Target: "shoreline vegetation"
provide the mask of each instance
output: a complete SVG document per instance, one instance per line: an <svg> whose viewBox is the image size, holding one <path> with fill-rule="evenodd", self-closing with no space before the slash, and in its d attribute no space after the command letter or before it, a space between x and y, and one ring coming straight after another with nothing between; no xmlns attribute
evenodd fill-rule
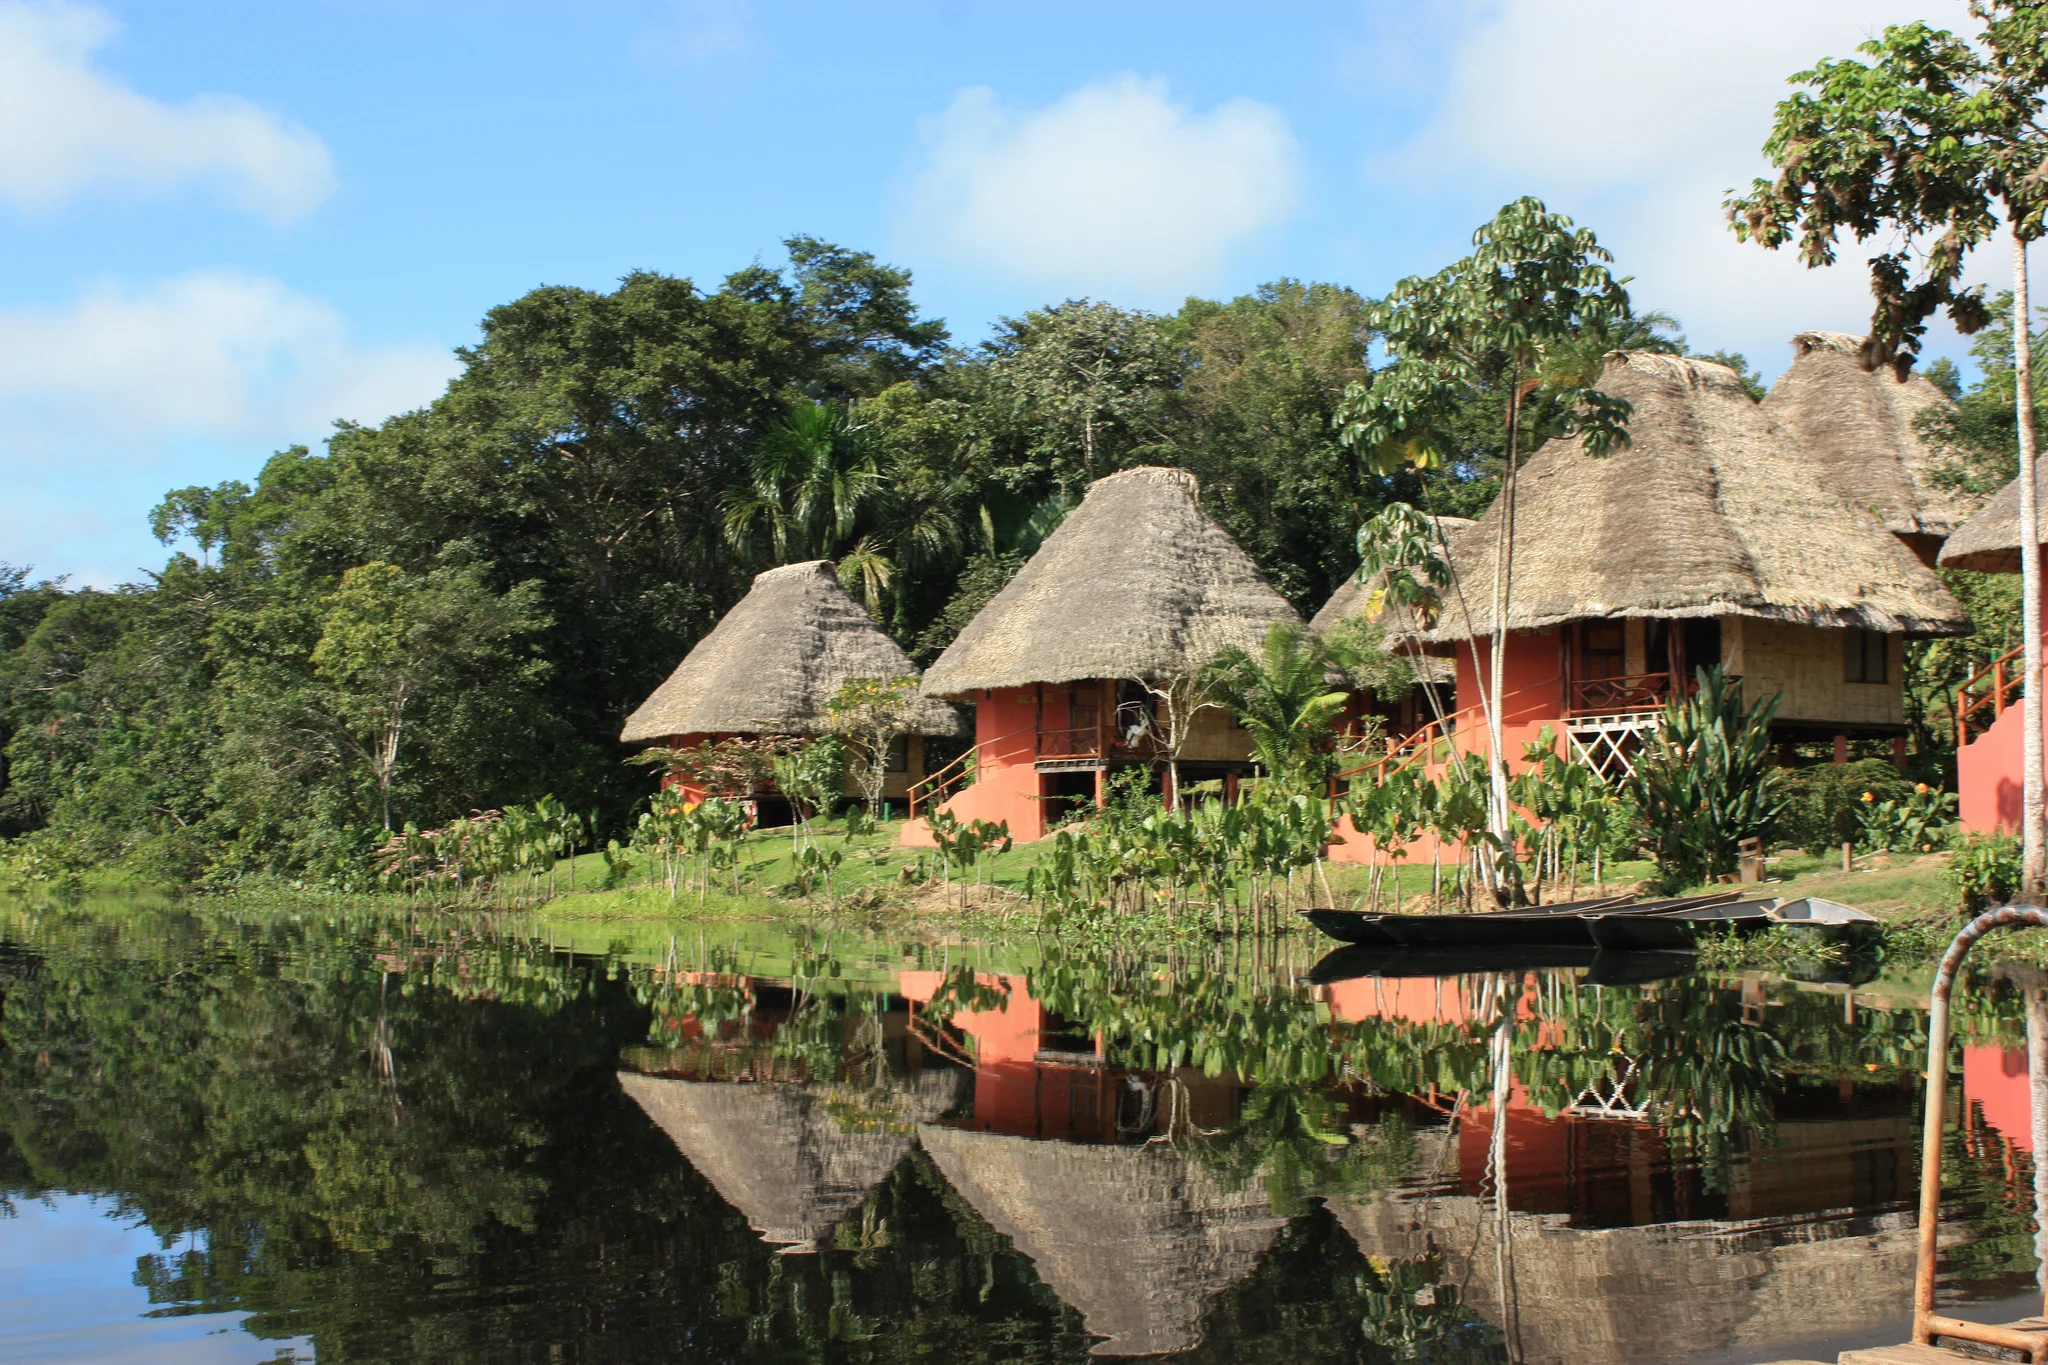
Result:
<svg viewBox="0 0 2048 1365"><path fill-rule="evenodd" d="M539 923L580 952L619 942L647 943L759 929L772 933L890 932L923 942L968 944L1036 940L1126 945L1139 951L1233 941L1206 920L1147 912L1064 921L1031 900L1031 882L1054 848L1053 840L1016 846L946 880L933 850L899 846L900 821L865 823L856 812L851 836L843 819L811 821L806 847L834 847L840 854L829 877L802 891L796 884L803 859L789 828L752 831L737 842L738 894L723 886L669 888L660 857L635 850L586 853L556 861L549 872L529 881L539 894L340 892L262 879L231 890L190 892L142 883L118 867L101 867L60 885L15 886L17 904L65 904L136 897L291 916L340 910ZM1815 855L1786 847L1770 856L1759 894L1820 897L1856 905L1885 921L1884 959L1903 968L1932 963L1959 925L1961 897L1949 870L1949 853L1857 855L1845 874L1839 853ZM1387 870L1376 890L1369 866L1330 862L1321 871L1330 894L1300 895L1259 939L1291 941L1319 952L1338 948L1290 912L1313 903L1355 908L1373 895L1386 910L1429 911L1432 871L1427 864ZM1753 940L1706 946L1701 963L1717 969L1826 967L1789 931ZM2048 967L2048 943L2034 948L2026 935L1987 940L1976 959ZM1604 891L1651 890L1656 864L1634 858L1613 863Z"/></svg>

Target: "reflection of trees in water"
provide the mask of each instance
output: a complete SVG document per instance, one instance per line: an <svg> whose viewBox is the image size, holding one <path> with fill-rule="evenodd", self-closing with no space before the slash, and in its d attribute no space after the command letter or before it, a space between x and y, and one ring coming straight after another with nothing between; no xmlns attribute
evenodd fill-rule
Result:
<svg viewBox="0 0 2048 1365"><path fill-rule="evenodd" d="M471 923L393 921L337 913L288 921L172 911L112 917L50 912L8 925L0 982L0 1195L70 1189L110 1193L184 1247L145 1262L140 1277L158 1303L249 1312L259 1333L314 1336L323 1360L547 1358L670 1359L682 1341L706 1359L1082 1361L1090 1341L1032 1268L913 1151L811 1257L775 1256L620 1093L612 1072L620 1048L647 1040L657 1003L636 998L650 978ZM1246 1279L1210 1302L1202 1359L1497 1360L1467 1308L1433 1288L1426 1262L1361 1258L1315 1198L1359 1199L1411 1167L1414 1137L1396 1118L1358 1125L1362 1094L1487 1091L1486 1024L1333 1023L1308 989L1198 954L1175 963L1056 950L1029 982L1035 997L1152 1083L1161 1115L1173 1113L1166 1073L1183 1068L1243 1078L1248 1090L1218 1133L1162 1118L1186 1158L1296 1214ZM1907 1079L1921 1067L1918 1014L1864 1009L1846 1022L1840 995L1784 991L1751 1023L1740 990L1690 980L1643 990L1576 990L1549 980L1514 1035L1514 1071L1534 1102L1555 1113L1625 1057L1638 1060L1634 1094L1704 1152L1759 1140L1788 1087ZM791 1073L831 1075L833 1117L844 1126L896 1122L881 998L835 984L825 969L783 1001L764 1055ZM2024 1154L1957 1134L1946 1165L1969 1237L1945 1262L1963 1280L2018 1285L2032 1266ZM759 1003L730 985L676 986L666 1008L742 1022ZM1974 992L1978 1038L2016 1039L2017 1005ZM1000 1005L970 974L954 974L954 1009ZM1452 1342L1425 1353L1403 1344L1442 1327Z"/></svg>
<svg viewBox="0 0 2048 1365"><path fill-rule="evenodd" d="M702 1359L1085 1360L1087 1338L1029 1270L913 1157L812 1257L775 1257L617 1088L617 1050L645 1037L650 1016L600 965L517 942L491 949L464 939L459 965L444 933L413 937L405 925L318 920L265 925L180 913L115 922L49 917L19 933L21 950L0 956L0 1194L24 1197L55 1189L107 1192L181 1246L138 1267L153 1301L190 1311L239 1310L260 1336L312 1336L323 1362L524 1358L638 1361L674 1358L682 1342ZM372 1054L387 960L411 956L380 1014L406 1105L396 1125Z"/></svg>

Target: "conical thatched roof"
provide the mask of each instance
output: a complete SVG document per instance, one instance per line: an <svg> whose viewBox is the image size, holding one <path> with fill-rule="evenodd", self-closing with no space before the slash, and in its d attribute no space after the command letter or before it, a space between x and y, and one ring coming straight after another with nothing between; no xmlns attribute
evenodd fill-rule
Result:
<svg viewBox="0 0 2048 1365"><path fill-rule="evenodd" d="M1579 438L1548 441L1530 460L1520 476L1508 628L1534 629L1586 618L1747 616L1816 625L1923 634L1967 632L1968 617L1931 572L1869 513L1851 508L1829 489L1818 466L1786 439L1725 366L1665 355L1624 352L1610 355L1600 388L1632 403L1631 446L1598 458L1586 453ZM1471 615L1448 603L1429 639L1456 640L1491 630L1491 586L1502 507L1498 501L1453 549Z"/></svg>
<svg viewBox="0 0 2048 1365"><path fill-rule="evenodd" d="M1942 568L2001 573L2020 572L2019 503L2020 486L2017 478L2006 485L1990 502L1951 535L1942 549L1939 561ZM2048 542L2048 505L2044 505L2044 495L2048 495L2048 480L2037 467L2036 476L2037 543Z"/></svg>
<svg viewBox="0 0 2048 1365"><path fill-rule="evenodd" d="M924 1125L918 1139L953 1188L1033 1263L1042 1282L1083 1316L1087 1331L1108 1338L1092 1348L1099 1355L1147 1355L1183 1351L1199 1343L1201 1314L1208 1299L1249 1275L1287 1220L1272 1212L1260 1187L1232 1192L1177 1151L1152 1147L1087 1146Z"/></svg>
<svg viewBox="0 0 2048 1365"><path fill-rule="evenodd" d="M822 1098L801 1087L782 1084L684 1081L620 1072L620 1086L674 1142L683 1155L767 1242L791 1253L810 1252L886 1178L909 1150L911 1140L905 1131L846 1132L828 1111Z"/></svg>
<svg viewBox="0 0 2048 1365"><path fill-rule="evenodd" d="M975 690L1098 678L1165 679L1188 675L1229 645L1258 649L1272 623L1301 620L1237 544L1199 508L1194 476L1169 468L1138 468L1101 479L1010 583L976 616L926 673L926 696L963 697Z"/></svg>
<svg viewBox="0 0 2048 1365"><path fill-rule="evenodd" d="M1326 633L1348 619L1365 619L1372 600L1385 584L1385 574L1376 574L1363 582L1354 574L1345 578L1311 620L1309 629L1318 634ZM1372 622L1387 627L1389 653L1395 653L1417 670L1418 681L1447 684L1455 679L1455 662L1449 659L1425 656L1418 660L1394 649L1392 641L1402 632L1413 629L1413 620L1403 608L1383 606ZM1434 519L1448 542L1454 543L1457 536L1478 524L1470 518L1443 516Z"/></svg>
<svg viewBox="0 0 2048 1365"><path fill-rule="evenodd" d="M1629 1227L1576 1227L1567 1214L1510 1214L1511 1289L1523 1360L1643 1362L1671 1360L1674 1342L1718 1358L1771 1345L1851 1334L1908 1312L1916 1243L1913 1214L1903 1209L1842 1208L1794 1215L1735 1220L1693 1220ZM1399 1259L1442 1256L1441 1280L1460 1286L1464 1303L1492 1323L1505 1326L1508 1317L1496 1256L1497 1222L1494 1207L1472 1196L1378 1197L1364 1204L1334 1198L1328 1205L1366 1256ZM1771 1358L1797 1353L1788 1348L1770 1351Z"/></svg>
<svg viewBox="0 0 2048 1365"><path fill-rule="evenodd" d="M1859 360L1865 337L1837 332L1805 332L1793 338L1794 361L1762 402L1763 411L1820 466L1825 482L1853 507L1868 509L1895 535L1937 541L1963 522L1965 513L1949 491L1936 487L1931 477L1935 460L1913 426L1915 417L1928 408L1952 406L1948 396L1919 374L1900 382L1888 366L1866 372Z"/></svg>
<svg viewBox="0 0 2048 1365"><path fill-rule="evenodd" d="M840 586L827 560L783 566L758 575L749 591L689 653L665 682L627 719L620 738L625 742L646 742L686 734L818 735L831 729L825 706L848 679L915 676L918 670L861 605ZM917 706L916 732L934 735L962 733L962 721L948 706L922 699Z"/></svg>

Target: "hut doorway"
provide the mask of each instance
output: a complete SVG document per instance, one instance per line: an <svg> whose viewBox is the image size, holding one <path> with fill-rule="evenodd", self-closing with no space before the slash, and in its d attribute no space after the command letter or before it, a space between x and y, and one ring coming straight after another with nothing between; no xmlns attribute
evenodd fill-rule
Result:
<svg viewBox="0 0 2048 1365"><path fill-rule="evenodd" d="M1676 668L1680 693L1688 686L1697 669L1714 667L1722 661L1721 621L1717 618L1694 618L1683 621L1679 639L1680 653Z"/></svg>
<svg viewBox="0 0 2048 1365"><path fill-rule="evenodd" d="M1587 621L1580 624L1580 654L1578 665L1578 677L1589 681L1619 678L1626 674L1626 639L1624 625L1619 621Z"/></svg>
<svg viewBox="0 0 2048 1365"><path fill-rule="evenodd" d="M1094 809L1097 775L1093 770L1045 772L1041 774L1041 797L1044 821L1049 826L1075 813Z"/></svg>

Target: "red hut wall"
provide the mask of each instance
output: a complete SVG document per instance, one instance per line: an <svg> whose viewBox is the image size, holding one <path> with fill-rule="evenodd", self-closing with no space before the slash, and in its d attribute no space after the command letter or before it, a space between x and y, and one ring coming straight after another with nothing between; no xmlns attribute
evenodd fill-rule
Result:
<svg viewBox="0 0 2048 1365"><path fill-rule="evenodd" d="M1545 723L1561 728L1567 708L1560 636L1555 629L1538 632L1511 632L1507 638L1502 678L1504 742L1510 769L1520 769L1523 747L1535 741ZM1460 717L1456 741L1462 752L1485 753L1487 741L1481 702L1482 661L1491 663L1491 641L1461 642L1458 647L1456 696ZM1482 675L1491 683L1490 669Z"/></svg>
<svg viewBox="0 0 2048 1365"><path fill-rule="evenodd" d="M2024 778L2024 735L2026 698L2016 693L1985 732L1959 749L1957 756L1959 819L1967 831L1986 833L1997 831L2017 833L2021 822ZM2008 666L2012 675L2021 671L2016 659Z"/></svg>
<svg viewBox="0 0 2048 1365"><path fill-rule="evenodd" d="M1503 727L1508 767L1512 773L1523 769L1522 754L1528 744L1536 741L1546 723L1560 730L1568 709L1560 637L1556 630L1512 634L1508 635L1503 676ZM1491 641L1458 644L1454 746L1463 754L1485 754L1488 742L1482 700L1482 661L1491 660ZM1371 841L1346 817L1336 824L1328 857L1335 862L1372 863L1379 857ZM1439 849L1435 837L1426 833L1404 848L1402 861L1409 865L1428 862L1434 854L1452 863L1461 855L1455 848ZM1441 776L1442 764L1430 764L1426 770L1431 777Z"/></svg>
<svg viewBox="0 0 2048 1365"><path fill-rule="evenodd" d="M944 808L961 821L1007 822L1013 838L1021 842L1041 839L1046 831L1041 777L1036 768L1041 710L1039 688L1027 687L976 694L976 775L974 783L944 802ZM1043 727L1060 730L1067 726L1067 699L1065 689L1045 688ZM906 822L900 841L909 846L931 846L930 833L922 820Z"/></svg>

